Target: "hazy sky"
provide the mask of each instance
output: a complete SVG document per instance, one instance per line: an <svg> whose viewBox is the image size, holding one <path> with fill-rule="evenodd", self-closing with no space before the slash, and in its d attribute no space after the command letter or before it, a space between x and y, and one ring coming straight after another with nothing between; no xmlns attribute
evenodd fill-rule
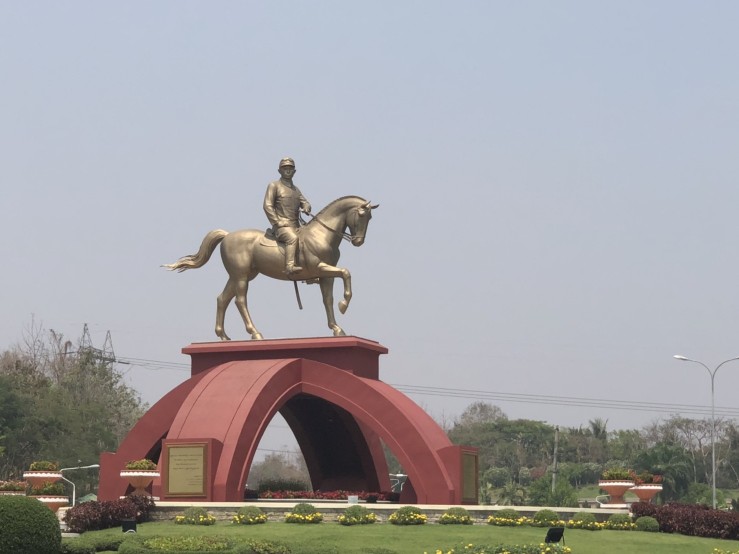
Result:
<svg viewBox="0 0 739 554"><path fill-rule="evenodd" d="M640 427L657 418L710 406L710 381L706 369L671 358L680 353L713 366L739 354L739 258L736 254L739 159L739 9L737 2L472 2L190 2L24 2L0 0L0 241L0 349L16 344L33 318L75 340L87 321L97 347L110 329L117 356L158 362L119 366L150 404L188 376L183 345L214 339L215 299L227 279L218 254L200 270L173 275L158 266L196 251L207 230L268 227L261 200L282 156L293 156L297 165L296 182L317 210L338 197L354 193L379 204L363 247L343 246L341 264L353 272L354 300L339 323L351 334L379 341L391 350L381 361L381 378L393 385L434 387L437 394L409 394L436 418L452 419L478 396L497 404L508 414L571 427L606 418L610 429ZM328 336L318 286L301 286L305 310L298 311L291 285L260 277L251 285L249 301L254 320L266 338ZM718 372L715 404L738 416L739 361ZM233 305L225 322L232 339L248 338ZM289 441L277 438L262 443L274 449Z"/></svg>

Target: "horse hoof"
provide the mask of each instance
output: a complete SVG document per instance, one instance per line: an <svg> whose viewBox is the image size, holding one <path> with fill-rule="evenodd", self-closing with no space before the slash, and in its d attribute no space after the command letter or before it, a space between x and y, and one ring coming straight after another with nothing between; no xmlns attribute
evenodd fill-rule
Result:
<svg viewBox="0 0 739 554"><path fill-rule="evenodd" d="M258 333L254 333L251 335L252 339L253 340L263 340L263 336L262 334L257 332Z"/></svg>
<svg viewBox="0 0 739 554"><path fill-rule="evenodd" d="M336 336L346 336L345 332L340 328L338 328L333 331L333 335Z"/></svg>
<svg viewBox="0 0 739 554"><path fill-rule="evenodd" d="M340 311L343 315L345 313L348 307L348 302L344 300L341 300L338 305Z"/></svg>

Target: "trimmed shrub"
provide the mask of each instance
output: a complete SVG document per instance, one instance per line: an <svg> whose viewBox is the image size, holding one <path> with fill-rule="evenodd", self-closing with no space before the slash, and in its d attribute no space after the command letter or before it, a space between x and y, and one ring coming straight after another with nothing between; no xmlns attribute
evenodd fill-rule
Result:
<svg viewBox="0 0 739 554"><path fill-rule="evenodd" d="M507 519L516 520L520 518L521 516L517 510L510 508L505 508L495 512L494 516L501 519Z"/></svg>
<svg viewBox="0 0 739 554"><path fill-rule="evenodd" d="M267 516L263 513L261 509L255 506L243 506L238 510L237 514L233 516L233 523L238 524L252 525L255 524L262 524L267 522Z"/></svg>
<svg viewBox="0 0 739 554"><path fill-rule="evenodd" d="M552 510L542 509L535 513L532 519L532 526L542 527L554 525L560 521L560 518L558 514Z"/></svg>
<svg viewBox="0 0 739 554"><path fill-rule="evenodd" d="M61 554L96 554L97 550L92 544L76 538L74 539L63 539L61 546Z"/></svg>
<svg viewBox="0 0 739 554"><path fill-rule="evenodd" d="M634 523L630 515L626 514L617 513L615 514L611 514L605 524L605 528L611 530L633 530L635 527Z"/></svg>
<svg viewBox="0 0 739 554"><path fill-rule="evenodd" d="M419 508L414 506L404 506L389 516L388 521L395 525L421 525L427 523L427 516L423 514Z"/></svg>
<svg viewBox="0 0 739 554"><path fill-rule="evenodd" d="M294 506L293 510L285 515L285 521L288 523L299 523L303 524L312 523L320 523L323 519L322 513L321 515L312 504L306 503L299 503Z"/></svg>
<svg viewBox="0 0 739 554"><path fill-rule="evenodd" d="M469 513L466 509L459 507L451 507L439 518L438 523L443 524L456 524L471 525L473 522Z"/></svg>
<svg viewBox="0 0 739 554"><path fill-rule="evenodd" d="M62 538L61 554L94 554L98 552L117 551L123 541L127 539L129 535L121 534L114 536L92 536L88 535L78 538Z"/></svg>
<svg viewBox="0 0 739 554"><path fill-rule="evenodd" d="M186 509L183 515L177 515L174 520L175 524L186 525L198 525L207 526L215 524L216 518L212 515L204 508L200 507L191 507Z"/></svg>
<svg viewBox="0 0 739 554"><path fill-rule="evenodd" d="M371 524L377 521L376 515L363 506L358 505L354 505L347 508L343 514L338 516L337 521L342 525L348 526L362 524Z"/></svg>
<svg viewBox="0 0 739 554"><path fill-rule="evenodd" d="M153 500L149 497L143 496L130 496L123 499L111 501L94 501L81 503L68 510L63 518L71 532L81 533L92 530L100 530L120 526L124 519L135 519L140 523L148 520L150 511L154 504Z"/></svg>
<svg viewBox="0 0 739 554"><path fill-rule="evenodd" d="M309 485L303 481L296 479L279 479L269 479L261 481L259 484L258 490L260 493L266 491L305 491L311 488Z"/></svg>
<svg viewBox="0 0 739 554"><path fill-rule="evenodd" d="M0 554L17 554L22 553L45 554L58 554L61 549L61 533L58 521L54 513L36 499L16 495L12 496L0 496Z"/></svg>
<svg viewBox="0 0 739 554"><path fill-rule="evenodd" d="M292 550L286 546L279 543L260 540L252 540L250 539L244 544L237 546L235 550L237 554L294 554Z"/></svg>
<svg viewBox="0 0 739 554"><path fill-rule="evenodd" d="M652 532L659 532L659 525L658 521L654 518L650 516L642 516L636 520L635 524L637 530L641 531Z"/></svg>
<svg viewBox="0 0 739 554"><path fill-rule="evenodd" d="M566 523L566 528L577 529L581 529L594 531L603 529L604 524L597 522L595 515L589 512L579 512L574 514L572 518Z"/></svg>
<svg viewBox="0 0 739 554"><path fill-rule="evenodd" d="M234 539L221 536L133 536L126 539L120 546L118 550L119 554L143 554L167 552L171 554L205 554L213 552L220 554L252 554L253 550L245 549L239 549L239 544Z"/></svg>

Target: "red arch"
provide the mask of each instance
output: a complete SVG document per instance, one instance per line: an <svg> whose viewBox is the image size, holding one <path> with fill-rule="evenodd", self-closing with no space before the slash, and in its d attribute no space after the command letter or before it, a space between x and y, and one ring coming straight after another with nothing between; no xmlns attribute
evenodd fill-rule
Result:
<svg viewBox="0 0 739 554"><path fill-rule="evenodd" d="M307 421L294 421L296 436L303 447L314 487L319 488L324 483L364 484L366 488L380 487L387 490L389 484L380 439L389 446L407 473L416 496L407 500L420 503L461 504L461 468L459 447L453 446L441 428L419 407L402 393L375 378L358 376L350 370L302 357L226 361L205 369L167 395L148 412L123 443L115 457L118 461L143 456L166 434L167 439L213 439L222 446L217 456L213 458L211 501L242 501L246 478L260 440L270 421L280 409L299 409ZM320 434L328 423L319 419L327 414L336 416L338 440ZM320 439L334 442L330 452L306 452L306 444ZM345 449L349 454L347 463L333 463ZM305 410L303 406L317 406L318 411ZM353 470L346 468L359 459Z"/></svg>

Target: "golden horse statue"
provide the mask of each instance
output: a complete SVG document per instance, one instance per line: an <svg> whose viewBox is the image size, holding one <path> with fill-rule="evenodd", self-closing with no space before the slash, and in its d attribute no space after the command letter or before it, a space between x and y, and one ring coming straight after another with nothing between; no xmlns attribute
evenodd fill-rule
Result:
<svg viewBox="0 0 739 554"><path fill-rule="evenodd" d="M344 295L338 306L341 313L345 313L352 296L350 271L336 266L340 256L339 248L342 239L346 238L355 246L361 246L364 242L372 211L379 206L356 196L345 196L330 203L311 220L299 230L299 254L302 271L289 275L284 273L285 259L275 239L256 229L246 229L230 233L219 229L211 231L204 237L198 253L180 258L177 262L162 266L178 272L202 267L208 262L217 245L221 243L221 257L229 278L222 292L217 298L216 335L223 340L230 340L224 329L225 312L232 299L236 298L236 304L246 328L252 339L264 339L253 323L247 305L248 283L260 273L275 279L310 281L319 280L328 326L335 336L345 336L344 330L336 323L333 307L333 282L335 277L341 277L344 285Z"/></svg>

